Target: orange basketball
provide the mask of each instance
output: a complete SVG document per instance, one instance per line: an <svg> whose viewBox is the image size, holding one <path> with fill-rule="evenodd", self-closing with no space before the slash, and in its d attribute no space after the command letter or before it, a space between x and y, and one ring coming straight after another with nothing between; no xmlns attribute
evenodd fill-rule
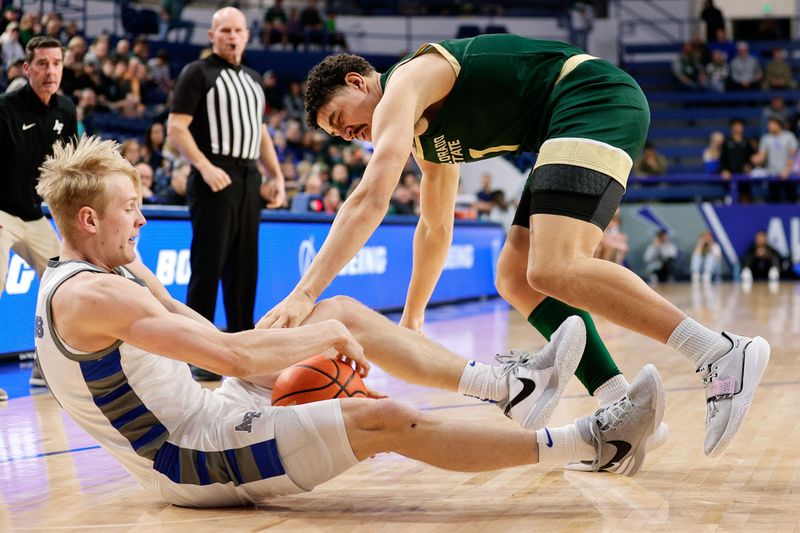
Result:
<svg viewBox="0 0 800 533"><path fill-rule="evenodd" d="M288 406L338 398L355 397L367 397L366 388L360 375L351 367L340 361L334 361L321 355L317 355L294 365L281 372L275 383L272 394L272 406Z"/></svg>

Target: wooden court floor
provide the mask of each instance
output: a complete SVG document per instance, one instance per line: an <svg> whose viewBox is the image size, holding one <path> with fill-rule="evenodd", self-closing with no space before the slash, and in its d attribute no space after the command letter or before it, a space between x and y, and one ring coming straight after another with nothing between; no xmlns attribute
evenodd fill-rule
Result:
<svg viewBox="0 0 800 533"><path fill-rule="evenodd" d="M784 283L773 290L757 284L748 294L732 284L698 288L687 285L662 286L658 289L688 313L715 328L765 337L773 344L772 359L749 417L725 456L710 460L703 455L705 403L701 384L686 361L659 344L598 319L598 325L621 369L631 379L643 364L654 361L660 369L667 389L666 421L672 434L663 447L649 454L643 470L634 478L567 472L558 466L533 466L480 474L448 473L395 455L379 455L305 495L281 498L255 508L192 510L168 506L141 489L116 463L62 413L49 393L13 399L0 408L0 532L40 530L97 531L274 531L413 532L442 531L472 532L539 531L800 531L800 337L800 285ZM538 334L501 302L439 309L426 326L426 334L466 356L488 361L494 353L512 347L533 348L543 344ZM439 415L491 424L510 424L495 407L453 394L406 386L374 370L371 385L423 409L435 410ZM595 403L573 379L551 423L561 424L595 410Z"/></svg>

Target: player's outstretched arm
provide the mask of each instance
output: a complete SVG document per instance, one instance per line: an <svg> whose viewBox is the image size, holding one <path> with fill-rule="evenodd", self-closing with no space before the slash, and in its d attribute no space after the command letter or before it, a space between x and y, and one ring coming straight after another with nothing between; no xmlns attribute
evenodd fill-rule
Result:
<svg viewBox="0 0 800 533"><path fill-rule="evenodd" d="M422 56L396 69L391 82L376 107L372 118L371 131L374 151L360 183L340 208L324 244L301 280L290 294L259 321L259 327L281 327L298 325L310 314L317 299L341 270L364 245L383 219L412 147L415 124L429 106L443 99L448 93L455 79L452 69L443 57L431 55Z"/></svg>
<svg viewBox="0 0 800 533"><path fill-rule="evenodd" d="M212 326L167 310L148 289L120 276L91 273L82 273L65 282L54 295L52 302L53 318L59 334L70 346L83 351L96 351L111 345L118 339L151 353L190 363L220 374L243 377L274 373L315 354L327 352L332 357L338 352L356 362L359 371L365 376L370 366L364 357L362 348L339 321L331 320L314 326L277 330L254 330L232 334L222 333Z"/></svg>
<svg viewBox="0 0 800 533"><path fill-rule="evenodd" d="M416 159L422 171L420 217L414 236L413 262L412 273L403 314L400 321L400 325L419 332L424 321L425 310L445 265L453 234L454 212L459 180L459 166L449 164L436 164Z"/></svg>

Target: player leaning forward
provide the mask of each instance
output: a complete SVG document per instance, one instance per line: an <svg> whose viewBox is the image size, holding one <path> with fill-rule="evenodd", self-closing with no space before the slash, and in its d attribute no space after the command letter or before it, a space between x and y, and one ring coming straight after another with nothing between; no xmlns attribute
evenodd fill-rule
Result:
<svg viewBox="0 0 800 533"><path fill-rule="evenodd" d="M115 142L83 137L76 145L58 145L45 163L37 189L50 208L63 237L60 257L48 264L39 290L36 319L36 346L45 378L60 405L146 488L157 491L168 502L190 506L236 505L311 489L375 453L392 451L448 470L479 471L547 461L588 460L600 466L613 462L625 462L631 475L639 468L645 453L645 441L662 420L664 395L660 379L652 364L644 368L626 399L570 425L537 433L520 429L493 429L434 417L389 399L341 399L291 407L270 407L269 388L279 370L316 353L345 356L365 375L369 368L365 355L399 377L455 391L467 362L406 328L402 328L346 297L319 302L303 327L222 333L194 311L172 299L153 274L135 259L134 241L145 221L140 209L141 187L138 175L117 151ZM527 357L529 374L537 372L535 364L573 371L585 343L585 330L580 318L568 320L542 352ZM519 416L535 421L552 408L563 387L556 378L534 402L520 402L528 412ZM214 392L202 388L192 379L187 362L230 377ZM491 386L507 390L506 380L516 379L523 365L513 365Z"/></svg>
<svg viewBox="0 0 800 533"><path fill-rule="evenodd" d="M309 124L346 139L372 140L375 150L358 187L340 209L324 245L294 291L259 322L260 327L296 326L308 315L317 298L380 224L410 151L422 170L420 223L415 234L413 272L401 324L415 330L421 326L426 305L443 268L452 236L453 211L458 185L458 164L509 153L538 152L537 162L529 177L499 262L496 282L499 293L547 337L565 320L576 313L585 319L588 345L575 374L603 405L626 394L627 384L601 340L586 310L671 346L688 359L705 383L707 407L705 454L716 456L730 444L746 413L770 356L766 340L715 332L694 321L622 266L592 256L623 194L632 163L646 140L650 115L646 99L634 79L615 66L564 43L533 40L510 35L491 35L426 44L381 75L361 57L343 54L327 58L310 72L305 96ZM493 370L479 362L473 367L476 381Z"/></svg>

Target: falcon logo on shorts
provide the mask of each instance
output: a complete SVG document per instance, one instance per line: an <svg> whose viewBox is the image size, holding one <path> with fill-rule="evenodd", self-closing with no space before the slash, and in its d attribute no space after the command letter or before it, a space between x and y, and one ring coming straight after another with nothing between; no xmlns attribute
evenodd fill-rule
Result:
<svg viewBox="0 0 800 533"><path fill-rule="evenodd" d="M262 412L258 411L256 412L248 412L244 415L242 423L234 427L236 431L245 431L249 433L252 431L252 423L253 419L262 417Z"/></svg>

